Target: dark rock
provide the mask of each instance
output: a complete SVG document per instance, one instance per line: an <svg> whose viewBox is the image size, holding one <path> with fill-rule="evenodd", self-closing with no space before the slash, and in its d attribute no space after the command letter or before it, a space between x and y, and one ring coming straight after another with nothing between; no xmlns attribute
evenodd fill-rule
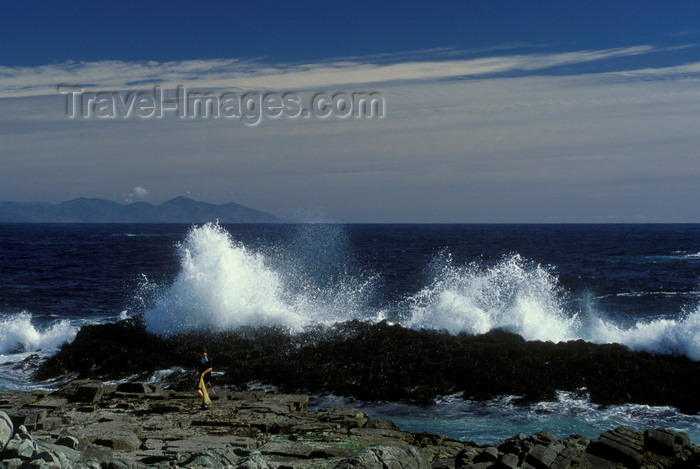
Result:
<svg viewBox="0 0 700 469"><path fill-rule="evenodd" d="M585 451L585 447L581 446L575 446L571 445L573 446L568 446L562 451L559 454L551 464L550 469L566 469L570 467L576 467L573 464L581 461L583 457Z"/></svg>
<svg viewBox="0 0 700 469"><path fill-rule="evenodd" d="M153 371L170 367L172 352L159 337L149 334L139 319L133 318L110 324L84 326L80 329L73 342L64 344L58 352L43 363L37 371L37 378L46 379L65 374L66 371L79 373L80 379L91 378L123 378L133 374L134 370Z"/></svg>
<svg viewBox="0 0 700 469"><path fill-rule="evenodd" d="M537 469L545 469L549 468L559 454L564 448L564 446L560 444L552 444L551 446L547 446L540 444L536 444L528 453L525 459L525 461Z"/></svg>
<svg viewBox="0 0 700 469"><path fill-rule="evenodd" d="M628 469L628 467L618 462L612 461L606 459L587 452L583 456L579 465L573 467L577 467L589 469Z"/></svg>
<svg viewBox="0 0 700 469"><path fill-rule="evenodd" d="M540 431L532 435L536 440L539 443L547 446L558 441L558 439L551 433L547 431Z"/></svg>
<svg viewBox="0 0 700 469"><path fill-rule="evenodd" d="M600 437L593 440L589 443L586 451L591 454L597 456L606 460L622 464L630 468L640 468L643 459L644 443L643 434L619 427L616 430L603 432Z"/></svg>
<svg viewBox="0 0 700 469"><path fill-rule="evenodd" d="M679 434L662 429L650 429L645 431L644 436L644 445L646 450L668 457L677 457L683 449L683 447L689 445L689 441L686 434Z"/></svg>
<svg viewBox="0 0 700 469"><path fill-rule="evenodd" d="M498 464L490 461L489 462L485 462L475 463L471 466L470 465L470 469L496 469ZM525 469L529 469L531 468L527 468Z"/></svg>
<svg viewBox="0 0 700 469"><path fill-rule="evenodd" d="M686 434L681 432L675 432L664 429L657 429L655 430L647 430L644 435L645 447L644 464L650 467L654 467L691 468L700 467L700 447L693 445Z"/></svg>
<svg viewBox="0 0 700 469"><path fill-rule="evenodd" d="M575 447L585 449L590 442L589 438L587 436L580 434L573 434L561 440L561 443L565 445L567 448L571 447Z"/></svg>
<svg viewBox="0 0 700 469"><path fill-rule="evenodd" d="M594 403L608 405L628 402L655 405L672 405L691 415L700 411L700 403L689 383L700 383L700 363L680 356L664 356L632 351L620 345L586 343L580 340L565 343L527 342L519 336L502 331L493 331L479 336L453 335L446 332L408 329L387 323L370 324L352 321L326 328L320 327L293 336L281 328L244 328L220 333L178 335L166 340L149 334L138 318L112 324L83 327L72 343L64 345L59 352L40 366L39 377L49 377L75 371L83 378L121 378L132 375L135 370L146 372L178 366L192 367L192 350L204 340L212 351L218 370L225 373L217 378L217 385L227 384L241 386L251 381L261 381L291 392L327 392L369 400L411 400L425 401L460 390L466 398L487 399L500 395L524 395L523 402L556 398L556 391L587 388ZM192 381L183 374L180 385L183 390L191 390Z"/></svg>
<svg viewBox="0 0 700 469"><path fill-rule="evenodd" d="M191 423L192 426L198 426L219 427L232 427L237 425L231 421L225 420L213 420L193 420Z"/></svg>
<svg viewBox="0 0 700 469"><path fill-rule="evenodd" d="M499 467L506 469L514 469L518 467L520 463L519 457L514 454L503 454L499 461Z"/></svg>
<svg viewBox="0 0 700 469"><path fill-rule="evenodd" d="M499 453L496 447L488 446L490 447L483 448L479 453L473 460L476 463L485 462L489 462L493 463L499 459Z"/></svg>
<svg viewBox="0 0 700 469"><path fill-rule="evenodd" d="M59 436L55 442L55 444L69 448L77 451L79 445L79 441L76 437L68 435Z"/></svg>
<svg viewBox="0 0 700 469"><path fill-rule="evenodd" d="M165 467L169 466L173 456L161 455L152 455L141 459L140 462L147 466L153 466L160 467L160 463L164 463Z"/></svg>
<svg viewBox="0 0 700 469"><path fill-rule="evenodd" d="M342 461L335 466L335 469L349 469L353 468L374 469L383 469L387 468L398 469L430 469L430 463L413 447L406 446L400 447L392 447L378 446L360 452Z"/></svg>
<svg viewBox="0 0 700 469"><path fill-rule="evenodd" d="M458 469L465 467L469 464L471 464L475 457L479 454L477 450L474 446L466 446L464 450L460 451L455 458L455 467Z"/></svg>
<svg viewBox="0 0 700 469"><path fill-rule="evenodd" d="M522 463L528 466L530 465L521 460L521 458L514 454L502 454L499 459L495 466L496 468L501 469L505 469L520 468Z"/></svg>
<svg viewBox="0 0 700 469"><path fill-rule="evenodd" d="M526 437L526 435L521 433L515 436L505 440L497 444L497 449L501 452L505 454L514 454L518 455L522 454L527 453L534 443Z"/></svg>
<svg viewBox="0 0 700 469"><path fill-rule="evenodd" d="M81 385L69 399L72 402L95 403L99 401L104 394L105 388L104 384L100 382L92 382Z"/></svg>
<svg viewBox="0 0 700 469"><path fill-rule="evenodd" d="M96 385L104 385L101 381L93 379L76 379L67 383L63 386L60 389L44 399L38 401L34 401L35 404L42 402L46 399L58 400L60 401L73 403L78 401L72 398L77 393L79 388L93 384ZM53 408L60 407L60 405L56 406L44 406L48 408Z"/></svg>
<svg viewBox="0 0 700 469"><path fill-rule="evenodd" d="M150 386L142 382L125 382L127 383L122 383L117 386L116 392L126 394L140 394L138 395L151 394L154 390Z"/></svg>
<svg viewBox="0 0 700 469"><path fill-rule="evenodd" d="M365 428L371 429L392 430L397 431L401 429L396 423L389 419L372 419L367 422L364 427Z"/></svg>
<svg viewBox="0 0 700 469"><path fill-rule="evenodd" d="M34 429L47 417L47 410L43 409L19 408L21 409L8 409L7 413L12 421L16 429L22 425L30 429Z"/></svg>

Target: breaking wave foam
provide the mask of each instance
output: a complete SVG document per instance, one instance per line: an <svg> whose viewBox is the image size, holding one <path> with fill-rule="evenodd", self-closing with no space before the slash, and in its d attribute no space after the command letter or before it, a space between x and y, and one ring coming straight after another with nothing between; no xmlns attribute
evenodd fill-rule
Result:
<svg viewBox="0 0 700 469"><path fill-rule="evenodd" d="M575 338L579 323L578 314L568 315L563 306L564 293L556 278L543 266L530 264L516 254L503 259L494 266L486 267L480 263L472 263L466 266L455 266L450 256L443 256L436 268L435 279L432 284L406 301L411 314L405 325L409 327L447 330L452 333L466 332L472 334L482 334L494 329L501 329L518 334L529 340L563 341Z"/></svg>
<svg viewBox="0 0 700 469"><path fill-rule="evenodd" d="M664 354L685 355L695 360L700 360L700 305L692 312L673 319L657 319L637 322L629 328L604 318L595 312L583 313L572 309L567 293L549 269L526 261L516 254L505 258L489 268L478 262L465 266L455 266L449 256L443 258L436 271L434 282L407 301L411 314L404 324L409 327L447 330L452 333L482 334L497 328L518 334L527 339L559 342L580 339L595 343L620 343L632 349Z"/></svg>
<svg viewBox="0 0 700 469"><path fill-rule="evenodd" d="M79 329L66 319L44 327L37 326L31 313L26 312L8 316L0 320L0 354L4 354L28 352L52 352L56 350L64 343L72 341Z"/></svg>
<svg viewBox="0 0 700 469"><path fill-rule="evenodd" d="M332 232L311 233L302 231L296 244L287 250L271 249L265 252L255 252L231 238L228 232L217 224L207 224L191 229L183 242L179 244L180 270L172 284L164 288L146 285L155 291L155 298L145 310L144 321L150 331L162 336L197 330L219 331L245 326L273 325L299 331L310 325L328 325L353 319L376 321L387 317L387 311L396 311L395 317L389 318L408 328L444 330L454 333L482 334L497 328L515 333L526 339L558 342L579 339L595 343L621 343L633 349L666 354L681 354L700 361L700 305L693 311L675 318L640 321L630 327L605 319L603 314L577 310L569 292L562 286L552 268L529 261L516 254L504 257L496 263L475 262L457 266L449 254L438 255L428 273L429 285L395 305L373 306L378 280L361 272L352 274L342 270L348 253L342 249L343 236ZM290 251L309 249L310 245L315 247L301 255Z"/></svg>
<svg viewBox="0 0 700 469"><path fill-rule="evenodd" d="M241 243L234 241L221 226L210 223L191 229L183 243L179 244L180 270L172 285L158 296L153 307L145 311L144 318L147 328L156 334L165 335L196 330L223 330L244 326L276 325L297 331L311 324L330 324L357 317L372 289L372 280L355 279L345 276L330 285L317 286L310 280L299 282L304 276L304 266L290 266L288 271L270 266L270 260L262 253L252 252Z"/></svg>
<svg viewBox="0 0 700 469"><path fill-rule="evenodd" d="M495 329L501 329L521 335L524 339L559 342L581 339L594 343L620 343L634 350L642 350L661 354L684 355L700 361L700 305L694 311L672 319L656 319L637 322L628 328L607 319L594 311L583 312L573 310L567 293L550 269L527 261L517 254L505 258L489 267L477 262L465 266L455 266L450 256L443 256L436 265L433 283L406 301L410 314L404 325L414 328L443 329L455 334L461 332L480 334Z"/></svg>
<svg viewBox="0 0 700 469"><path fill-rule="evenodd" d="M612 322L599 318L595 320L589 331L589 337L583 338L595 343L608 343L615 342L623 344L634 350L642 350L661 354L684 355L694 360L700 361L700 307L694 311L684 315L679 319L659 319L636 323L633 327L623 328Z"/></svg>

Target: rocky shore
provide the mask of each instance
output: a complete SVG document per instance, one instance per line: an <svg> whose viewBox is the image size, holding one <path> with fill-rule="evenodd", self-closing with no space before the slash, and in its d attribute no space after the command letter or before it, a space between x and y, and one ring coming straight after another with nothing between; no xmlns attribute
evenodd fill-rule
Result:
<svg viewBox="0 0 700 469"><path fill-rule="evenodd" d="M39 391L30 392L10 391L0 392L0 469L75 469L200 468L397 468L476 469L525 468L529 469L700 468L700 448L692 443L685 434L661 429L650 429L642 433L623 428L612 429L591 440L581 434L559 439L545 431L530 435L520 434L494 445L480 446L471 442L455 441L439 434L405 432L390 420L370 418L365 412L350 408L309 409L309 396L301 394L284 394L261 391L238 392L223 386L215 388L211 409L201 410L192 392L181 392L139 382L108 385L96 380L74 380L55 392Z"/></svg>

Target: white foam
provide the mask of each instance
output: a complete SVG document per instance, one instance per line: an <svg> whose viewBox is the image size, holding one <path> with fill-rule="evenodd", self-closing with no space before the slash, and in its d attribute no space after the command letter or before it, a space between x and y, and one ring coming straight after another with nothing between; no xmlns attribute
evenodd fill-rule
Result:
<svg viewBox="0 0 700 469"><path fill-rule="evenodd" d="M444 256L439 260L434 282L407 300L411 316L403 322L406 327L416 328L443 329L453 333L466 332L472 334L485 333L493 329L502 329L519 334L528 340L564 341L574 338L579 324L577 315L567 314L563 308L563 293L555 276L542 266L528 263L517 254L505 258L493 266L486 266L480 263L473 263L464 267L454 266L450 256Z"/></svg>
<svg viewBox="0 0 700 469"><path fill-rule="evenodd" d="M164 290L157 292L155 304L145 312L144 319L148 330L160 335L165 335L196 330L225 330L244 326L277 325L296 332L311 324L329 324L357 317L357 310L364 302L372 280L358 281L347 278L323 288L300 281L302 266L272 267L268 258L263 253L250 251L241 243L233 240L227 231L217 224L208 223L190 230L185 240L179 246L180 270L172 284Z"/></svg>
<svg viewBox="0 0 700 469"><path fill-rule="evenodd" d="M178 332L207 329L221 330L244 325L279 324L294 327L303 321L282 302L282 283L278 274L265 266L264 260L261 255L249 252L242 244L234 242L223 228L212 223L190 230L185 240L179 247L181 269L173 283L159 299L154 307L147 311L144 317L148 329L158 334L166 335Z"/></svg>
<svg viewBox="0 0 700 469"><path fill-rule="evenodd" d="M621 327L610 321L598 318L593 322L584 339L597 343L611 343L615 342L623 344L634 350L643 350L655 353L679 355L684 355L694 360L700 360L700 308L678 319L658 319L642 322L637 322L634 326L627 328Z"/></svg>
<svg viewBox="0 0 700 469"><path fill-rule="evenodd" d="M475 263L463 267L455 266L449 256L442 256L433 283L407 300L410 317L402 323L407 327L446 330L454 334L461 332L481 334L498 328L516 333L528 340L540 340L557 342L582 339L595 343L620 343L632 349L662 354L684 355L700 361L700 306L690 313L681 314L678 318L661 318L642 321L627 327L604 318L593 310L587 311L585 319L579 311L573 311L557 278L547 268L524 261L519 255L513 255L492 266Z"/></svg>
<svg viewBox="0 0 700 469"><path fill-rule="evenodd" d="M507 256L495 263L477 262L456 266L449 254L438 256L427 275L432 279L429 285L396 305L384 306L384 310L370 307L377 283L376 278L344 272L342 264L347 253L343 233L327 227L301 230L297 240L286 247L254 252L230 236L228 232L216 223L192 228L179 246L180 270L172 284L166 287L158 287L147 282L142 289L143 296L147 298L144 319L148 329L156 334L165 335L196 330L225 330L245 326L273 325L284 327L293 332L315 324L332 324L353 319L376 321L387 317L386 308L399 312L390 318L409 328L446 330L452 333L482 334L498 328L518 334L527 340L562 341L581 339L596 343L621 343L635 350L645 350L657 353L686 355L700 361L700 307L675 319L654 319L628 326L606 320L589 305L584 314L574 308L569 294L561 285L552 269L524 259L518 254ZM15 329L25 335L21 343L32 344L31 328L24 325ZM324 281L316 282L308 272L315 272ZM47 343L52 332L44 332L41 342ZM66 332L56 331L59 337Z"/></svg>
<svg viewBox="0 0 700 469"><path fill-rule="evenodd" d="M79 327L74 326L67 320L62 320L45 327L37 327L31 313L27 312L17 314L13 314L0 319L0 354L4 354L24 352L52 352L56 350L64 343L73 340Z"/></svg>

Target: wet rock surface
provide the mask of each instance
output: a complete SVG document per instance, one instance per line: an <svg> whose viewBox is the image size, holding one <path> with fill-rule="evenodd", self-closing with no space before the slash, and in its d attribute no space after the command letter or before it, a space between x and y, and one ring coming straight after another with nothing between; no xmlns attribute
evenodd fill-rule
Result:
<svg viewBox="0 0 700 469"><path fill-rule="evenodd" d="M618 344L592 344L580 340L563 343L528 341L517 335L498 330L475 336L428 330L413 330L383 322L376 324L351 321L326 328L311 329L292 335L279 328L241 328L234 331L162 338L149 334L137 317L116 323L83 327L73 342L63 346L59 352L39 367L37 378L48 379L73 373L82 379L114 380L132 377L135 369L144 373L143 380L153 372L174 367L192 368L194 351L204 343L214 357L218 384L242 386L253 380L277 386L282 392L331 393L369 401L430 400L438 396L459 393L472 400L483 400L505 395L519 396L522 403L556 400L556 391L577 392L583 388L593 404L608 405L629 403L672 406L688 414L700 413L697 391L700 387L700 363L681 356L666 356L632 351ZM168 388L187 390L191 389L191 376L174 374ZM97 391L87 388L79 399L90 400Z"/></svg>
<svg viewBox="0 0 700 469"><path fill-rule="evenodd" d="M662 429L650 429L642 433L623 428L610 430L591 440L581 435L573 435L560 440L545 430L532 435L520 434L493 445L479 446L474 443L453 440L438 434L405 432L390 420L370 418L365 412L351 408L308 409L309 396L301 394L284 394L261 391L237 392L225 387L215 387L211 409L202 410L192 392L180 392L138 382L108 385L98 381L75 380L54 393L8 391L0 393L0 468L94 469L183 468L249 468L253 469L314 468L439 468L443 469L476 468L596 469L615 468L700 468L700 448L691 443L685 434Z"/></svg>

